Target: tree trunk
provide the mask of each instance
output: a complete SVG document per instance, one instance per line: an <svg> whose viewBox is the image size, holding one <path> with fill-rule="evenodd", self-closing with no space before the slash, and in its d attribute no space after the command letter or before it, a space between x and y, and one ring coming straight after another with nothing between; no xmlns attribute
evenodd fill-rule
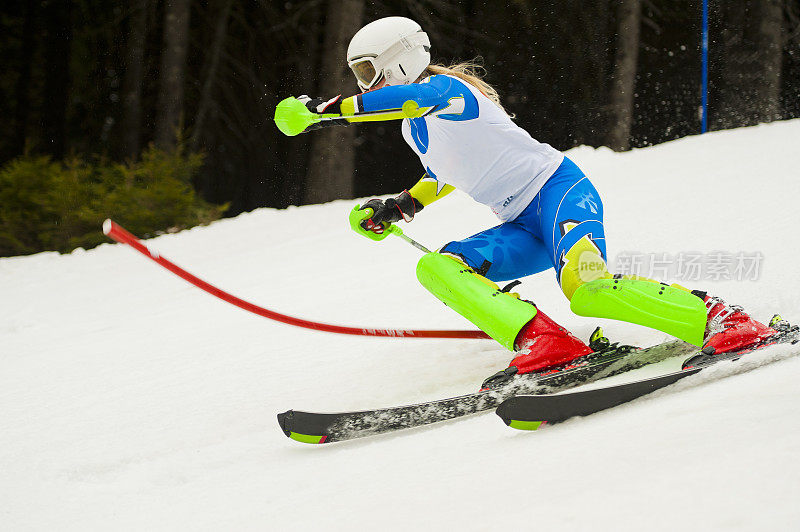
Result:
<svg viewBox="0 0 800 532"><path fill-rule="evenodd" d="M37 17L36 8L37 3L33 0L27 0L25 4L22 40L18 70L19 74L15 87L15 93L14 140L10 150L10 156L16 156L24 152L28 131L28 122L30 114L30 89L36 31L36 21Z"/></svg>
<svg viewBox="0 0 800 532"><path fill-rule="evenodd" d="M760 104L756 110L756 121L765 122L777 120L781 118L780 100L783 42L784 36L783 27L783 0L763 0L759 6L761 11L757 34L757 48L759 57L758 64L762 65L763 73L761 81L755 88L756 94L755 100Z"/></svg>
<svg viewBox="0 0 800 532"><path fill-rule="evenodd" d="M296 69L292 70L293 75L288 81L288 86L301 87L315 79L321 44L317 38L321 31L323 6L311 5L297 24L297 33L303 35L301 47L302 53L297 53ZM301 135L293 138L290 149L286 155L287 165L297 177L293 179L282 179L279 196L282 207L302 204L305 194L305 181L308 176L310 145L316 132L306 135ZM300 27L304 30L301 34Z"/></svg>
<svg viewBox="0 0 800 532"><path fill-rule="evenodd" d="M334 127L313 132L310 155L310 161L305 190L305 203L320 203L342 198L353 198L354 189L355 149L356 129L353 125L345 127ZM325 99L344 92L343 96L347 96L348 89L355 86L354 78L347 65L346 52L348 42L361 26L365 0L329 0L325 28L325 34L320 75L319 95Z"/></svg>
<svg viewBox="0 0 800 532"><path fill-rule="evenodd" d="M640 37L641 13L641 0L621 0L617 14L618 22L618 37L610 101L610 124L608 138L608 144L614 151L624 151L630 149L630 134L633 121L634 95Z"/></svg>
<svg viewBox="0 0 800 532"><path fill-rule="evenodd" d="M176 144L177 134L181 126L184 98L184 87L189 31L190 0L166 0L164 22L164 45L162 54L155 139L156 145L164 149L173 148Z"/></svg>
<svg viewBox="0 0 800 532"><path fill-rule="evenodd" d="M193 126L193 130L190 141L190 147L193 151L197 148L211 103L211 97L217 75L221 53L225 43L227 32L229 18L233 0L225 0L217 20L214 37L211 47L205 79L201 91L200 101L196 117Z"/></svg>
<svg viewBox="0 0 800 532"><path fill-rule="evenodd" d="M721 48L716 57L720 57L719 94L716 106L712 105L711 109L715 128L721 129L744 126L777 119L780 115L779 98L781 82L784 0L745 0L734 5L723 3L720 10L721 18L718 44Z"/></svg>
<svg viewBox="0 0 800 532"><path fill-rule="evenodd" d="M66 115L70 77L69 63L72 34L71 13L72 2L53 2L44 6L44 22L46 30L44 100L42 115L43 150L56 158L63 157L66 146Z"/></svg>
<svg viewBox="0 0 800 532"><path fill-rule="evenodd" d="M141 148L142 104L142 88L144 65L144 54L147 31L147 16L149 0L135 0L132 4L132 8L129 18L129 29L126 50L125 70L123 85L123 124L122 139L124 156L133 159L138 158Z"/></svg>
<svg viewBox="0 0 800 532"><path fill-rule="evenodd" d="M25 151L25 142L28 137L28 120L30 116L31 100L30 95L31 77L36 31L36 2L32 0L26 0L24 10L24 21L22 25L22 47L19 55L18 68L19 76L14 87L14 100L16 104L14 108L14 136L7 154L4 150L0 157L15 157Z"/></svg>

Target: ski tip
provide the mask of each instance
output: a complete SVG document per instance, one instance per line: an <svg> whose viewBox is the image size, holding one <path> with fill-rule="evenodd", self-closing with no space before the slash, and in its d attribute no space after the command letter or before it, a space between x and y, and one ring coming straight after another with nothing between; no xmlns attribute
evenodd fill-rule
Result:
<svg viewBox="0 0 800 532"><path fill-rule="evenodd" d="M514 415L508 410L512 410L514 405L516 402L516 397L511 397L500 404L495 412L503 421L508 426L515 429L533 431L531 430L536 430L546 423L546 421L526 421L514 419L509 416Z"/></svg>
<svg viewBox="0 0 800 532"><path fill-rule="evenodd" d="M106 219L103 223L102 227L104 235L109 235L112 229L113 223L111 219Z"/></svg>
<svg viewBox="0 0 800 532"><path fill-rule="evenodd" d="M289 409L289 411L277 414L278 422L282 430L287 437L290 437L291 429L291 422L293 415L293 411Z"/></svg>
<svg viewBox="0 0 800 532"><path fill-rule="evenodd" d="M507 425L509 425L511 420L507 413L509 406L513 401L514 397L511 397L501 402L495 410L495 414L502 419L503 422Z"/></svg>
<svg viewBox="0 0 800 532"><path fill-rule="evenodd" d="M522 430L531 431L539 429L542 425L546 423L542 421L534 421L506 420L504 420L508 426L515 429Z"/></svg>
<svg viewBox="0 0 800 532"><path fill-rule="evenodd" d="M326 442L328 437L327 435L312 435L304 434L292 431L293 425L294 413L293 409L285 412L277 414L278 423L286 436L298 442L312 444L321 444Z"/></svg>

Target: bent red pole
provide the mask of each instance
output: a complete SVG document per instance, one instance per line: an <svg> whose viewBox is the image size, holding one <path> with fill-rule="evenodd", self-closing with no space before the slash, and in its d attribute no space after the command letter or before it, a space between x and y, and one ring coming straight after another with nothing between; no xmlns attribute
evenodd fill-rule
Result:
<svg viewBox="0 0 800 532"><path fill-rule="evenodd" d="M391 337L444 338L486 339L489 335L479 330L426 330L404 329L384 329L344 326L315 322L283 314L248 302L218 288L197 277L163 257L159 253L148 248L142 241L119 225L108 218L103 225L103 232L113 240L130 246L168 270L197 287L229 303L254 314L283 323L304 328L333 333L364 336Z"/></svg>

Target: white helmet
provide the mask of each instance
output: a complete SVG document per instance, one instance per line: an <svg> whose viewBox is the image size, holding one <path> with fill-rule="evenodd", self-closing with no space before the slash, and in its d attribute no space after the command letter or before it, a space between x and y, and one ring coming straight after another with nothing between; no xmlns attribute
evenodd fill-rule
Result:
<svg viewBox="0 0 800 532"><path fill-rule="evenodd" d="M405 17L386 17L372 22L360 29L350 41L347 52L347 60L357 79L358 85L364 92L372 88L384 77L387 85L403 85L416 81L430 63L430 40L419 24Z"/></svg>

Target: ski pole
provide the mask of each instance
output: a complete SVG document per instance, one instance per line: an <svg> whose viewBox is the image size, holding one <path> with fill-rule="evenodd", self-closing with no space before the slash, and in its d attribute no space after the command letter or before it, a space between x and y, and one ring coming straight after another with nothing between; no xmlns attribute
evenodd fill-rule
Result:
<svg viewBox="0 0 800 532"><path fill-rule="evenodd" d="M420 108L418 104L412 100L405 101L400 109L362 113L352 115L330 114L319 114L313 113L307 109L304 103L293 97L289 97L278 103L275 111L274 120L279 130L287 136L295 136L306 130L310 125L321 122L343 120L349 122L360 122L382 120L392 120L419 117L430 108Z"/></svg>
<svg viewBox="0 0 800 532"><path fill-rule="evenodd" d="M425 253L431 253L432 251L420 243L411 238L404 234L403 230L398 226L393 224L390 228L389 232L411 244L411 245Z"/></svg>

